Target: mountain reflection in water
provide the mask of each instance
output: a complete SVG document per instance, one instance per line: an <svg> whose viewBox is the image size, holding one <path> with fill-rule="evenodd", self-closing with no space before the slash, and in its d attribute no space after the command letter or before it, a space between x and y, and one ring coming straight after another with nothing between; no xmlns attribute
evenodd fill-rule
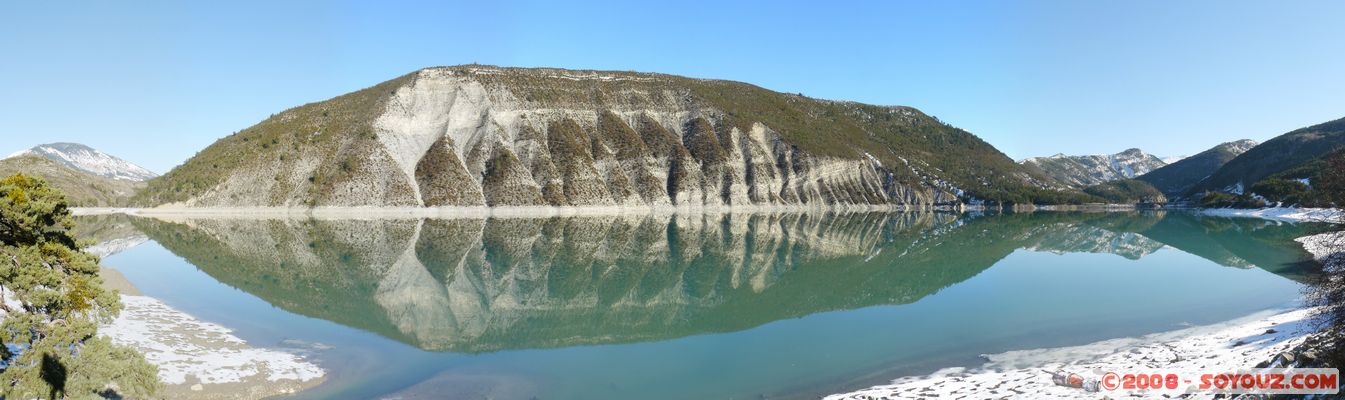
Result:
<svg viewBox="0 0 1345 400"><path fill-rule="evenodd" d="M1292 279L1301 279L1304 254L1292 241L1304 228L1252 219L1202 218L1185 213L1138 212L971 215L928 213L715 214L483 219L384 219L356 220L272 219L184 219L171 222L137 217L132 223L155 241L219 281L244 290L290 312L333 321L433 351L473 352L653 341L710 333L739 331L775 321L828 311L913 302L980 273L1017 249L1070 253L1111 253L1134 260L1169 246L1233 268L1259 267Z"/></svg>

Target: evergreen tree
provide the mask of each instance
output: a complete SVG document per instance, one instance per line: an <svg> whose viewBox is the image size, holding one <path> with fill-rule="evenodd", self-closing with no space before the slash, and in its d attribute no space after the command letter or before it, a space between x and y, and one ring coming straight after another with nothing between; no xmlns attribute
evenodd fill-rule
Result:
<svg viewBox="0 0 1345 400"><path fill-rule="evenodd" d="M1345 364L1345 236L1336 235L1326 243L1332 254L1323 260L1322 273L1308 282L1307 293L1310 304L1316 307L1318 315L1319 330L1317 338L1309 342L1309 346L1318 352L1321 356L1317 365L1324 367L1337 367ZM1328 156L1325 168L1314 182L1315 189L1323 200L1337 209L1345 208L1345 152L1338 152ZM1336 231L1345 230L1345 215L1330 228Z"/></svg>
<svg viewBox="0 0 1345 400"><path fill-rule="evenodd" d="M70 231L74 224L64 196L41 179L19 174L0 180L0 292L3 320L0 325L0 393L5 398L56 398L145 397L158 390L157 369L135 350L114 344L96 334L97 324L111 321L122 310L117 293L103 289L99 271L99 258L80 250Z"/></svg>
<svg viewBox="0 0 1345 400"><path fill-rule="evenodd" d="M1334 153L1329 157L1326 163L1326 167L1321 173L1317 185L1319 186L1323 200L1337 208L1345 208L1345 151Z"/></svg>

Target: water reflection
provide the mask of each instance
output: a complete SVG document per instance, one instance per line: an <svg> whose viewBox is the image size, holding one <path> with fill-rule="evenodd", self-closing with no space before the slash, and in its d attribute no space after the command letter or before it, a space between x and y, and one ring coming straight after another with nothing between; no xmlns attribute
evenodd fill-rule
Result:
<svg viewBox="0 0 1345 400"><path fill-rule="evenodd" d="M654 341L708 333L738 331L775 321L827 311L854 309L874 305L911 303L978 274L1017 249L1072 253L1109 253L1136 260L1167 245L1226 266L1244 268L1254 265L1293 279L1300 277L1304 253L1290 240L1304 228L1255 220L1206 218L1162 211L1125 213L1046 213L973 216L927 213L730 214L568 217L536 219L344 220L135 219L135 225L154 240L218 280L248 292L286 310L369 331L428 350L466 352Z"/></svg>

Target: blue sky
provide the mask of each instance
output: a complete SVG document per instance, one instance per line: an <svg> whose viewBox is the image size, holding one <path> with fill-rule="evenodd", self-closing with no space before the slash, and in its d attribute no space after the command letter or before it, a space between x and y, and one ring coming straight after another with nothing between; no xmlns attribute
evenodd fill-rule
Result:
<svg viewBox="0 0 1345 400"><path fill-rule="evenodd" d="M771 89L824 98L913 106L982 137L1015 159L1037 155L1110 153L1136 146L1160 155L1190 155L1220 142L1243 138L1266 139L1289 130L1345 116L1345 1L1250 2L1086 1L1016 2L565 2L305 2L301 1L157 2L111 2L7 1L0 5L0 154L52 141L79 141L164 173L219 138L284 109L366 87L422 67L469 63L647 71L744 81Z"/></svg>

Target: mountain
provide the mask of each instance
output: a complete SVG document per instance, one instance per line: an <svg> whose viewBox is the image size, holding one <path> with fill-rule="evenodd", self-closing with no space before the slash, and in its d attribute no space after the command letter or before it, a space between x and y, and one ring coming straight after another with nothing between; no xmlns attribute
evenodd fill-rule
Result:
<svg viewBox="0 0 1345 400"><path fill-rule="evenodd" d="M1149 183L1168 196L1179 196L1201 181L1212 174L1229 161L1257 145L1256 141L1244 139L1236 141L1223 143L1205 151L1169 164L1135 178Z"/></svg>
<svg viewBox="0 0 1345 400"><path fill-rule="evenodd" d="M63 192L71 205L92 207L125 206L129 201L130 197L145 186L144 182L110 178L91 174L81 170L77 170L52 159L26 153L22 153L0 160L0 177L21 173L41 177Z"/></svg>
<svg viewBox="0 0 1345 400"><path fill-rule="evenodd" d="M1323 158L1327 155L1345 148L1345 117L1336 120L1295 130L1273 138L1244 152L1230 160L1207 178L1186 191L1188 195L1197 195L1208 190L1240 194L1266 178L1282 181L1305 179L1309 182L1324 166ZM1300 182L1292 186L1302 185L1301 189L1307 190L1308 182ZM1274 181L1266 183L1274 186Z"/></svg>
<svg viewBox="0 0 1345 400"><path fill-rule="evenodd" d="M890 204L922 206L986 199L1013 202L1056 202L1082 199L1078 192L1051 190L1062 185L1037 170L1020 166L981 139L912 108L822 100L768 90L745 83L646 73L468 66L426 68L357 92L287 110L215 143L150 185L136 200L143 205L224 206L506 206L678 205L683 206L825 204Z"/></svg>
<svg viewBox="0 0 1345 400"><path fill-rule="evenodd" d="M1166 165L1162 160L1139 149L1133 148L1116 154L1104 155L1069 156L1061 154L1048 157L1036 157L1023 160L1022 164L1035 167L1055 179L1076 188L1081 188L1115 180L1133 178Z"/></svg>
<svg viewBox="0 0 1345 400"><path fill-rule="evenodd" d="M72 169L93 175L108 178L131 181L145 181L158 176L152 172L132 163L81 144L73 143L51 143L38 146L12 154L8 158L26 155L38 156L52 160Z"/></svg>
<svg viewBox="0 0 1345 400"><path fill-rule="evenodd" d="M1171 164L1181 160L1187 158L1187 156L1168 156L1166 157L1160 157L1160 160L1164 162L1164 164Z"/></svg>

